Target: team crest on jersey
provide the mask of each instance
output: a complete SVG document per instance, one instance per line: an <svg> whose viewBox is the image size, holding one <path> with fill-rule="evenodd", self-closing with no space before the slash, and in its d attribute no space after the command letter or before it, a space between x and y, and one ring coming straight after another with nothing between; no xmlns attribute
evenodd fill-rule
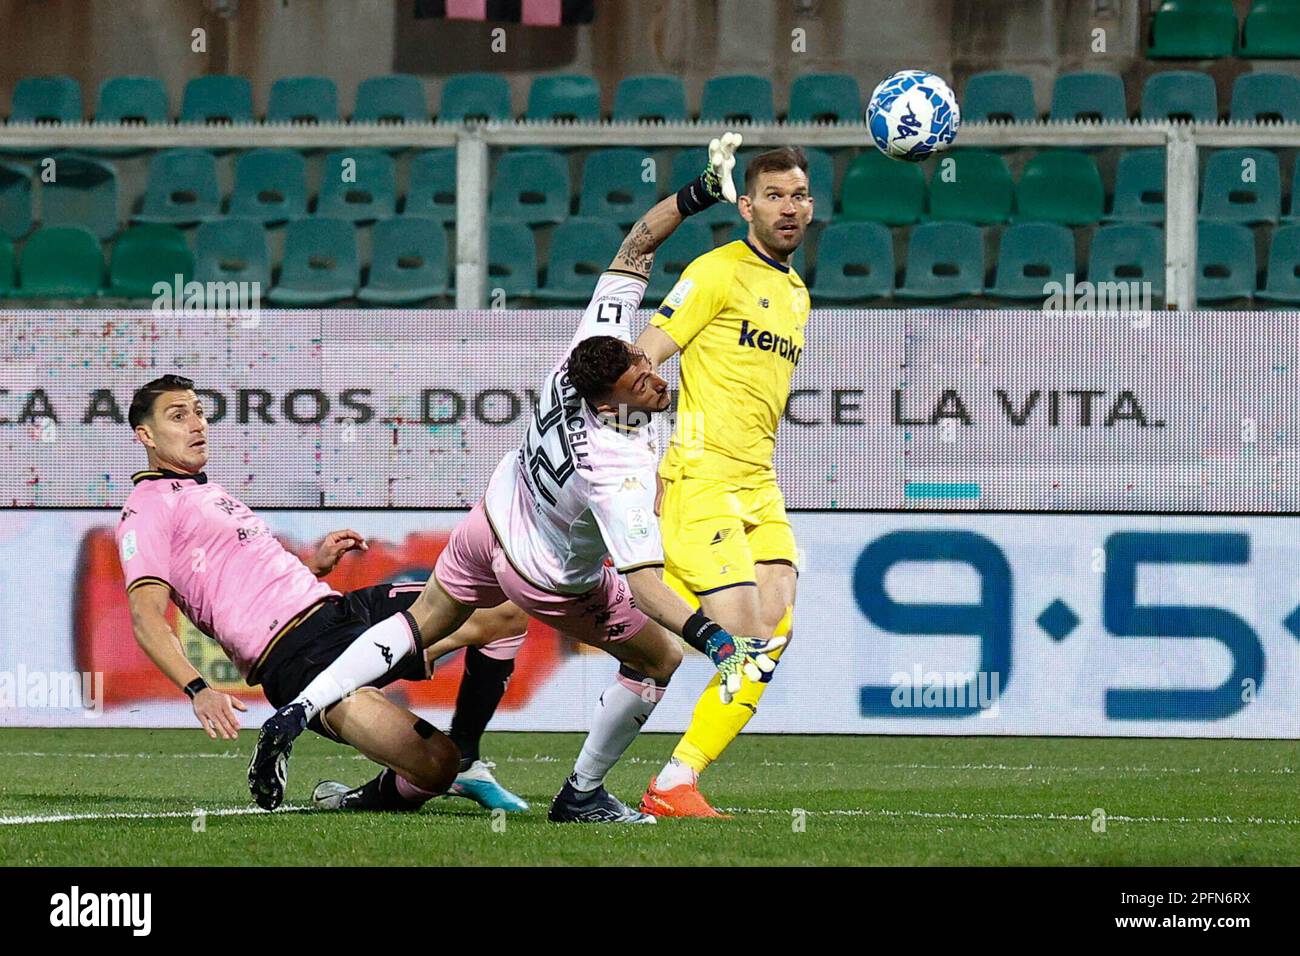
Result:
<svg viewBox="0 0 1300 956"><path fill-rule="evenodd" d="M121 543L121 548L122 560L125 562L130 560L138 553L137 548L136 530L129 530L123 537Z"/></svg>
<svg viewBox="0 0 1300 956"><path fill-rule="evenodd" d="M649 518L644 508L631 508L626 513L626 522L628 539L639 539L647 537L649 532Z"/></svg>
<svg viewBox="0 0 1300 956"><path fill-rule="evenodd" d="M689 279L681 279L673 288L665 299L664 304L675 309L681 306L689 294L693 287L693 281Z"/></svg>
<svg viewBox="0 0 1300 956"><path fill-rule="evenodd" d="M795 314L808 313L810 306L809 297L806 289L798 288L792 290L791 295L791 309Z"/></svg>

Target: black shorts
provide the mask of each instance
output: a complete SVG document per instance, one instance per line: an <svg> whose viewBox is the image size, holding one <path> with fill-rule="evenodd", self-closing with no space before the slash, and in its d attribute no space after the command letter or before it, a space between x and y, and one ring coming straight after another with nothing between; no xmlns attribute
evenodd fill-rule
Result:
<svg viewBox="0 0 1300 956"><path fill-rule="evenodd" d="M263 663L258 675L266 698L277 709L292 700L363 632L371 626L408 608L419 595L421 587L408 583L375 585L325 599L321 608L281 638ZM423 680L430 676L422 650L398 661L390 671L367 686L382 688L398 680ZM338 739L324 728L317 715L309 724L312 730L331 739Z"/></svg>

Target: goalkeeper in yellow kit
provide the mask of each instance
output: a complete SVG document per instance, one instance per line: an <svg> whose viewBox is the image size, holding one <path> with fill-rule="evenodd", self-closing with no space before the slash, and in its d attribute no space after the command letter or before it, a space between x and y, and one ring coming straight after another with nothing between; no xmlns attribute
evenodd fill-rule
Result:
<svg viewBox="0 0 1300 956"><path fill-rule="evenodd" d="M810 301L806 286L789 264L814 213L805 154L795 146L760 153L747 166L743 194L737 198L728 167L721 177L721 199L735 202L749 227L747 237L700 256L687 267L636 343L656 366L681 351L680 388L676 429L660 468L662 498L659 508L666 563L665 580L732 634L791 637L798 553L772 462L777 428L789 397L792 376L802 354ZM690 725L669 760L644 793L640 809L657 816L721 817L698 790L698 775L724 751L753 715L771 675L759 682L747 681L731 701L724 704L713 681L697 701ZM678 203L717 201L682 191Z"/></svg>

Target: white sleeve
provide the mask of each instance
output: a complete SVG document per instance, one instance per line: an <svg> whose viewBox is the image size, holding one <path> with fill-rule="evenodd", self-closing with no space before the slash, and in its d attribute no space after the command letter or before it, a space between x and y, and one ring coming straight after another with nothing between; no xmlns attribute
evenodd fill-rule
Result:
<svg viewBox="0 0 1300 956"><path fill-rule="evenodd" d="M654 474L639 476L635 474L621 475L613 474L598 483L593 482L590 488L589 507L600 529L615 569L625 573L649 566L660 566L664 564L663 546L658 521L654 513Z"/></svg>
<svg viewBox="0 0 1300 956"><path fill-rule="evenodd" d="M598 335L610 335L632 342L631 321L642 300L646 287L646 280L630 273L607 271L600 276L592 297L585 311L578 329L570 343L569 350L583 339Z"/></svg>

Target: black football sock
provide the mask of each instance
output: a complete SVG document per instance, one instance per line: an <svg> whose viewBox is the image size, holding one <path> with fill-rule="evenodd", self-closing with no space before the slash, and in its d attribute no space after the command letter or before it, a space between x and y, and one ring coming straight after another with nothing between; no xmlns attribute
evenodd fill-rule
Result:
<svg viewBox="0 0 1300 956"><path fill-rule="evenodd" d="M479 758L481 738L504 694L515 665L514 658L502 660L488 656L476 647L468 647L465 654L464 671L459 688L449 736L459 749L462 756L460 771L466 770Z"/></svg>
<svg viewBox="0 0 1300 956"><path fill-rule="evenodd" d="M348 809L396 811L416 811L422 806L424 801L414 801L402 796L397 788L397 776L390 768L384 768L376 777L347 795L344 806Z"/></svg>

